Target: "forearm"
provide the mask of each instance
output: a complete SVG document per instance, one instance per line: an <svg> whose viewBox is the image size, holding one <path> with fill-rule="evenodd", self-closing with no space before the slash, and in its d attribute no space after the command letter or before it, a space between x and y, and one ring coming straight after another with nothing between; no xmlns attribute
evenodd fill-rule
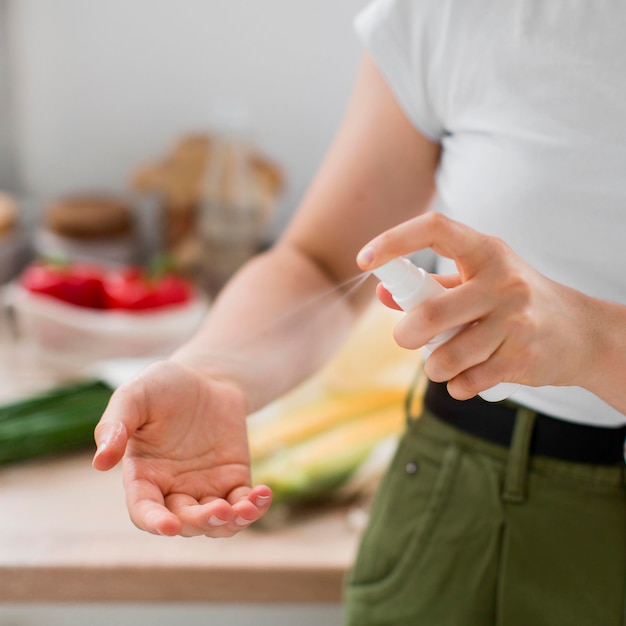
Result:
<svg viewBox="0 0 626 626"><path fill-rule="evenodd" d="M349 281L360 273L354 257L362 244L379 232L416 214L426 211L434 194L436 173L441 147L415 130L396 101L371 59L365 58L345 118L321 167L277 245L270 251L252 260L224 289L199 333L172 357L212 376L227 377L240 386L253 410L284 393L316 370L338 347L357 313L373 295L374 279L369 281L369 288Z"/></svg>
<svg viewBox="0 0 626 626"><path fill-rule="evenodd" d="M594 393L622 413L626 414L626 306L587 297L587 303L585 309L585 319L587 323L586 340L589 347L588 367L584 368L579 374L575 383Z"/></svg>
<svg viewBox="0 0 626 626"><path fill-rule="evenodd" d="M194 338L175 353L172 358L206 375L229 379L241 388L248 401L250 411L256 410L287 391L310 375L324 363L341 343L359 310L368 299L370 290L351 281L346 286L338 285L319 268L312 259L287 244L278 247L254 259L243 268L220 294L204 324ZM355 264L355 275L359 272Z"/></svg>

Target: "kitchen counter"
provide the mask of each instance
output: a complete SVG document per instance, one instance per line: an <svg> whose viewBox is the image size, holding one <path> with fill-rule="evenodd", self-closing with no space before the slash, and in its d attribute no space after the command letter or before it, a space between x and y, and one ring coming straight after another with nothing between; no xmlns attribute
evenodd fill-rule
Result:
<svg viewBox="0 0 626 626"><path fill-rule="evenodd" d="M354 556L359 534L358 525L350 524L354 512L343 508L314 509L283 520L279 509L267 523L254 526L231 539L156 537L135 528L126 513L120 467L103 474L92 469L90 449L60 457L0 467L0 602L188 602L259 603L335 603L340 599L342 581ZM0 401L4 402L49 385L68 374L48 369L44 363L34 361L10 337L6 327L0 329Z"/></svg>
<svg viewBox="0 0 626 626"><path fill-rule="evenodd" d="M0 468L0 601L142 602L159 601L186 602L336 602L340 600L342 580L352 560L359 532L349 524L350 514L346 509L313 510L288 521L278 520L251 528L230 539L166 537L154 536L136 529L129 520L125 506L119 467L107 473L98 473L90 466L91 454L87 452Z"/></svg>

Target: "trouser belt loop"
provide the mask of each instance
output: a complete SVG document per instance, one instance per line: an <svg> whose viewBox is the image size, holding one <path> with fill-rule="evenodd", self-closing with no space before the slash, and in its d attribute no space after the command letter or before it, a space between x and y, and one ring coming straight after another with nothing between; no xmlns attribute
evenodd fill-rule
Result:
<svg viewBox="0 0 626 626"><path fill-rule="evenodd" d="M503 500L512 503L521 503L526 499L528 466L531 440L536 416L535 412L526 408L519 408L516 414L515 423L510 446L504 482Z"/></svg>
<svg viewBox="0 0 626 626"><path fill-rule="evenodd" d="M423 406L423 397L425 393L428 380L423 371L423 362L418 367L405 397L404 408L406 421L406 425L410 427L413 422L418 418L421 413Z"/></svg>

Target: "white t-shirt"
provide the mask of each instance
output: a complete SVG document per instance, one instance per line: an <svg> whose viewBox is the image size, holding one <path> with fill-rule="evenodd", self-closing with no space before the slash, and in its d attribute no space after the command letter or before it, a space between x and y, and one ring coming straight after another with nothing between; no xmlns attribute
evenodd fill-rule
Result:
<svg viewBox="0 0 626 626"><path fill-rule="evenodd" d="M548 277L595 297L626 304L626 2L619 0L376 0L356 17L356 31L385 76L407 116L420 131L443 144L443 155L437 178L438 194L435 209L480 231L501 237L525 260ZM609 426L626 424L626 417L594 395L578 387L523 387L512 398L531 408L567 420ZM439 259L437 268L443 273L456 271L451 260Z"/></svg>

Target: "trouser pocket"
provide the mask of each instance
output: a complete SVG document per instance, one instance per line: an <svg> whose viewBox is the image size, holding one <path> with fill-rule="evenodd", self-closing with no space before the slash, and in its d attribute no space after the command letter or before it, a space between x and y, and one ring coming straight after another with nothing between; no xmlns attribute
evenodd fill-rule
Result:
<svg viewBox="0 0 626 626"><path fill-rule="evenodd" d="M405 624L471 626L491 623L494 611L493 603L500 537L501 515L497 474L480 458L462 451L458 445L429 440L420 418L403 439L373 504L369 524L364 534L354 567L346 586L347 623L354 626L383 625L401 626Z"/></svg>

